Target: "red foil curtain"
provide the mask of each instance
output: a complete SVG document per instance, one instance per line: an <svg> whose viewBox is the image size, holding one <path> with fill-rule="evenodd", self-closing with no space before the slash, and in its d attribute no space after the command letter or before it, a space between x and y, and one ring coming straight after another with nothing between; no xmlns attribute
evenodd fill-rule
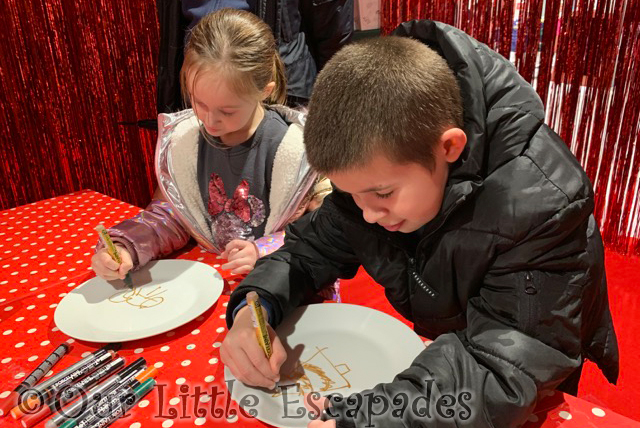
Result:
<svg viewBox="0 0 640 428"><path fill-rule="evenodd" d="M449 0L381 0L382 34L389 34L399 23L413 19L433 19L456 26L512 60L523 77L532 83L544 102L547 110L547 122L567 143L585 169L593 184L596 195L596 216L608 247L622 253L640 255L640 0L583 0L579 1L499 0L453 1Z"/></svg>
<svg viewBox="0 0 640 428"><path fill-rule="evenodd" d="M3 36L0 45L0 160L4 177L0 186L0 210L74 191L89 188L143 207L150 199L154 186L153 158L157 133L138 129L135 125L118 124L156 117L155 89L158 27L155 1L105 0L37 0L27 1L5 0L0 15L0 26Z"/></svg>

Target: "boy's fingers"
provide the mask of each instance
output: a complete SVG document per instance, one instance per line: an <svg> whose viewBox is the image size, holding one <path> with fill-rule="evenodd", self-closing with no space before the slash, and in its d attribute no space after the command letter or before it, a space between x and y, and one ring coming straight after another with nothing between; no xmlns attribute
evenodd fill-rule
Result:
<svg viewBox="0 0 640 428"><path fill-rule="evenodd" d="M271 340L272 344L272 350L273 352L269 362L270 362L272 372L279 376L280 369L282 365L283 365L287 358L287 354L279 338L273 329L269 326L267 326Z"/></svg>

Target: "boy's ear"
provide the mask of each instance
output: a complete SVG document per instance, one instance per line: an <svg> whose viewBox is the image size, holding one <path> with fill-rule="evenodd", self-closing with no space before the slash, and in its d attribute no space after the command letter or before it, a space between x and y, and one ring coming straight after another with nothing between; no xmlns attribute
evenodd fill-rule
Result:
<svg viewBox="0 0 640 428"><path fill-rule="evenodd" d="M276 83L272 81L266 85L262 92L262 101L263 101L269 97L272 93L275 88Z"/></svg>
<svg viewBox="0 0 640 428"><path fill-rule="evenodd" d="M466 146L467 138L463 130L459 128L450 128L443 133L440 140L440 146L443 152L445 158L448 163L453 163L458 160L459 157Z"/></svg>

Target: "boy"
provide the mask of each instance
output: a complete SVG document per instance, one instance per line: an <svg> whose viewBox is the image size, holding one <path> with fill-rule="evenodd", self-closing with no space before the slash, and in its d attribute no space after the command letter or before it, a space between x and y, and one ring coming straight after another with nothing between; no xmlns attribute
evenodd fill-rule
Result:
<svg viewBox="0 0 640 428"><path fill-rule="evenodd" d="M543 105L532 87L520 77L510 63L484 45L452 27L430 21L413 21L400 26L393 36L346 47L329 62L316 83L304 134L309 163L333 182L335 190L318 211L289 226L284 247L261 261L231 296L227 320L236 319L221 349L223 360L243 383L272 387L285 354L277 339L269 363L257 346L246 308L239 305L247 291L256 290L268 308L270 324L276 325L307 296L336 279L353 277L360 263L384 289L389 300L400 313L414 323L417 333L435 339L394 382L354 395L351 403L331 397L329 415L340 427L365 426L372 416L355 404L367 397L393 398L398 392L427 397L467 394L469 414L428 418L411 409L401 414L389 410L372 419L375 426L438 426L515 427L524 424L542 394L557 388L575 394L584 358L594 360L612 383L616 381L618 369L617 345L608 305L601 238L592 215L593 195L587 176L560 138L544 124Z"/></svg>

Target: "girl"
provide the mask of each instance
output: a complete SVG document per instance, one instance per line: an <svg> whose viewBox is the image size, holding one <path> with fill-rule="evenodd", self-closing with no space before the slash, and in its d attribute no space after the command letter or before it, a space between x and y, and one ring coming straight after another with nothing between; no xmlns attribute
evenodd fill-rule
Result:
<svg viewBox="0 0 640 428"><path fill-rule="evenodd" d="M285 101L286 87L283 65L277 53L275 42L269 27L251 13L232 9L222 9L207 16L194 28L186 48L180 77L183 95L193 108L177 113L160 115L155 165L159 188L150 205L140 214L108 230L120 251L123 261L119 266L100 245L91 262L96 274L108 280L124 278L127 272L181 248L193 237L205 249L219 253L229 261L223 268L238 274L250 272L258 258L282 246L284 225L319 204L331 185L319 181L306 162L302 140L303 114L279 105Z"/></svg>

